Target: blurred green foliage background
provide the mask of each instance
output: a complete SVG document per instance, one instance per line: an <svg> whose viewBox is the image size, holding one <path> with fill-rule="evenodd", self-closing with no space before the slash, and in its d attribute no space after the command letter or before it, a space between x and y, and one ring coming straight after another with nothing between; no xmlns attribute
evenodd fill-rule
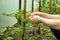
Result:
<svg viewBox="0 0 60 40"><path fill-rule="evenodd" d="M26 13L26 19L24 21L24 10L19 10L19 12L8 14L0 14L0 40L23 40L22 37L23 39L23 32L24 34L24 40L52 40L56 40L55 36L54 36L49 27L48 27L42 23L36 24L31 23L31 21L29 19L30 13L31 15L31 10L27 12ZM52 4L50 6L50 0L42 0L41 3L42 1L41 8L41 12L46 12L47 13L51 12L51 14L60 14L60 0L51 0ZM35 8L34 12L35 11L38 11L39 7ZM40 27L40 32L39 34L38 27ZM24 24L23 23L25 22L25 27L23 27ZM39 0L35 0L38 2L39 2ZM37 5L38 5L38 4L37 3ZM51 8L50 9L50 7L51 7ZM23 29L24 29L24 30L23 31Z"/></svg>

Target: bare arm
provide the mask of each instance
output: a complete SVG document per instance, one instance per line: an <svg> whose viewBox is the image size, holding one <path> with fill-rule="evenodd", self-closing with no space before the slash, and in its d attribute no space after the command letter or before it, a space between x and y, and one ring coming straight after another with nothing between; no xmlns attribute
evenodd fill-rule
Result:
<svg viewBox="0 0 60 40"><path fill-rule="evenodd" d="M34 16L32 15L38 15L44 18L53 19L60 19L60 15L54 15L46 13L40 12L34 12L30 15Z"/></svg>
<svg viewBox="0 0 60 40"><path fill-rule="evenodd" d="M40 21L46 25L54 29L60 30L60 19L52 19L40 18Z"/></svg>
<svg viewBox="0 0 60 40"><path fill-rule="evenodd" d="M30 19L32 22L37 23L41 22L54 29L60 30L60 15L53 15L45 13L39 12L34 12L34 14L33 12L30 18Z"/></svg>
<svg viewBox="0 0 60 40"><path fill-rule="evenodd" d="M51 19L60 19L60 15L54 15L46 13L44 15L43 13L41 17Z"/></svg>
<svg viewBox="0 0 60 40"><path fill-rule="evenodd" d="M60 19L60 15L50 15L50 17L48 18L55 19Z"/></svg>

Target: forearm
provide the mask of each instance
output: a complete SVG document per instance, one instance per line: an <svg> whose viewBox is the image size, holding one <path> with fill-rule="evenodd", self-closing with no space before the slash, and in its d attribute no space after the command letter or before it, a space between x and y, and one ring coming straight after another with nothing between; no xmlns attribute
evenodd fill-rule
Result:
<svg viewBox="0 0 60 40"><path fill-rule="evenodd" d="M44 21L44 24L48 25L47 26L57 30L60 30L60 20L56 20L52 19L53 20L47 19L49 20Z"/></svg>
<svg viewBox="0 0 60 40"><path fill-rule="evenodd" d="M60 15L49 15L48 18L53 19L60 19Z"/></svg>
<svg viewBox="0 0 60 40"><path fill-rule="evenodd" d="M40 21L49 27L53 28L54 29L60 30L60 19L52 19L40 18Z"/></svg>

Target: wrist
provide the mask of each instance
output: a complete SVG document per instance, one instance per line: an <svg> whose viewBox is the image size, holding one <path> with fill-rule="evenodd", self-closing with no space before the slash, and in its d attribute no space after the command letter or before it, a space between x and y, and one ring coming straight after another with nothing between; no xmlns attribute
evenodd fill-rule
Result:
<svg viewBox="0 0 60 40"><path fill-rule="evenodd" d="M45 17L49 19L50 19L52 15L50 14L46 14L46 16Z"/></svg>
<svg viewBox="0 0 60 40"><path fill-rule="evenodd" d="M41 17L39 17L39 22L40 24L43 20L43 18Z"/></svg>

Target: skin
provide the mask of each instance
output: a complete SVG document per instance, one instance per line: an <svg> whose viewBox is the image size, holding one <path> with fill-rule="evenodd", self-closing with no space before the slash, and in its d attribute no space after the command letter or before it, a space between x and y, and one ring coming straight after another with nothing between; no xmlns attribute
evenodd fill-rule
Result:
<svg viewBox="0 0 60 40"><path fill-rule="evenodd" d="M53 15L45 13L39 12L33 12L30 17L30 20L34 23L43 23L48 26L54 29L60 30L60 15Z"/></svg>
<svg viewBox="0 0 60 40"><path fill-rule="evenodd" d="M34 12L30 14L32 15L30 16L39 15L41 17L51 19L60 19L60 15L52 15L47 13L39 12Z"/></svg>

